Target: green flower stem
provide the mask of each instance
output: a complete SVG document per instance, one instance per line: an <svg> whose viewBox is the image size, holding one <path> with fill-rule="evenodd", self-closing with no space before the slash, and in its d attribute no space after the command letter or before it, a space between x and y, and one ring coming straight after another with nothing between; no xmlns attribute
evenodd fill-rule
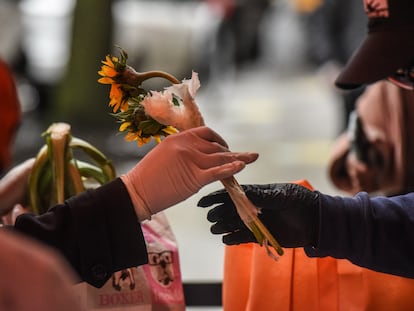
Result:
<svg viewBox="0 0 414 311"><path fill-rule="evenodd" d="M54 123L48 128L47 133L49 136L48 145L50 141L50 145L52 152L52 161L55 181L56 191L56 203L60 204L64 202L65 198L65 176L66 158L66 154L68 142L70 138L70 131L71 129L69 125L65 123Z"/></svg>
<svg viewBox="0 0 414 311"><path fill-rule="evenodd" d="M41 181L40 183L41 178L45 178L46 174L43 173L46 166L49 160L48 157L48 145L43 145L36 156L36 159L31 172L29 176L29 194L31 210L36 214L40 214L41 210L41 203L39 195L41 187L40 188Z"/></svg>
<svg viewBox="0 0 414 311"><path fill-rule="evenodd" d="M158 71L158 70L143 72L137 72L134 68L127 65L120 74L114 81L123 85L128 86L134 88L140 88L143 82L152 78L162 78L167 80L173 84L177 84L181 83L176 77L164 71Z"/></svg>
<svg viewBox="0 0 414 311"><path fill-rule="evenodd" d="M273 247L280 256L283 255L284 251L280 245L260 220L255 212L257 210L256 208L247 197L245 193L242 188L234 177L232 177L221 180L222 183L228 192L231 198L235 205L239 215L245 224L252 232L260 245L265 245L267 249L269 244Z"/></svg>
<svg viewBox="0 0 414 311"><path fill-rule="evenodd" d="M149 71L147 72L139 73L140 78L138 79L142 82L149 79L158 77L159 78L163 78L169 81L174 84L179 84L180 82L177 78L170 74L166 72L162 71Z"/></svg>

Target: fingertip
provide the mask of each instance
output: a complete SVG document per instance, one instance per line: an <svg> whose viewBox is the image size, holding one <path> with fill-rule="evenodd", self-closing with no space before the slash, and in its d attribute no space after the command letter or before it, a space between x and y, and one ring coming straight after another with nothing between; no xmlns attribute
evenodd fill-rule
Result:
<svg viewBox="0 0 414 311"><path fill-rule="evenodd" d="M246 163L243 161L235 161L231 163L229 163L232 167L234 169L234 173L233 174L237 173L244 169L246 167Z"/></svg>
<svg viewBox="0 0 414 311"><path fill-rule="evenodd" d="M235 155L238 160L242 161L247 164L250 164L257 160L259 156L259 154L254 152L244 152L242 153L236 153Z"/></svg>
<svg viewBox="0 0 414 311"><path fill-rule="evenodd" d="M249 155L250 159L249 163L251 163L257 160L259 156L259 154L255 152L249 152Z"/></svg>
<svg viewBox="0 0 414 311"><path fill-rule="evenodd" d="M211 182L228 178L236 174L245 168L246 164L245 162L238 160L237 160L227 163L226 163L218 167L216 167L209 169L208 180L209 178L208 182Z"/></svg>
<svg viewBox="0 0 414 311"><path fill-rule="evenodd" d="M210 202L209 197L204 197L202 198L201 198L197 204L198 207L204 208L212 206L215 203ZM209 210L208 214L210 212Z"/></svg>

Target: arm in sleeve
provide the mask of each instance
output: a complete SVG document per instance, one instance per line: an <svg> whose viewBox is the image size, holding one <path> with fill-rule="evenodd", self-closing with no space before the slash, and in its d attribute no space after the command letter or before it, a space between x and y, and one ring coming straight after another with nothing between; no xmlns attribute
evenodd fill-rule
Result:
<svg viewBox="0 0 414 311"><path fill-rule="evenodd" d="M320 210L319 241L317 247L304 249L309 257L331 256L335 258L345 258L357 265L381 272L407 277L414 278L414 193L392 197L369 197L367 193L359 193L353 198L345 198L322 195Z"/></svg>
<svg viewBox="0 0 414 311"><path fill-rule="evenodd" d="M17 218L15 229L57 249L63 254L78 274L81 280L87 282L96 287L101 287L109 279L113 272L147 263L147 255L146 246L141 227L126 189L121 180L118 178L96 189L87 191L69 199L64 204L55 206L45 214L38 216L24 214Z"/></svg>

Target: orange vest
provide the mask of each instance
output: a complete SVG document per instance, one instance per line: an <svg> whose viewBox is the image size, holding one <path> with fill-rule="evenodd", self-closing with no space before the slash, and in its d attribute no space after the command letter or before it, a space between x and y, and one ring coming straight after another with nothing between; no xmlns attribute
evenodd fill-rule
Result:
<svg viewBox="0 0 414 311"><path fill-rule="evenodd" d="M292 249L284 249L285 254L276 261L269 257L264 248L254 243L233 246L225 246L223 289L223 311L230 311L364 311L388 311L392 310L405 311L414 310L414 279L404 278L376 272L356 266L346 260L337 260L331 257L321 258L308 258L302 248ZM311 188L305 180L297 182Z"/></svg>

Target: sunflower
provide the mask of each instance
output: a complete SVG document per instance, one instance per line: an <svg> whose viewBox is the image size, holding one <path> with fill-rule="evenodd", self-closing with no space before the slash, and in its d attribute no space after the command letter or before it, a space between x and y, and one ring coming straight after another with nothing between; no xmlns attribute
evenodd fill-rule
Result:
<svg viewBox="0 0 414 311"><path fill-rule="evenodd" d="M121 111L126 111L128 108L128 96L123 91L121 85L114 83L111 86L109 97L110 99L109 106L113 107L113 111L114 113L120 110Z"/></svg>
<svg viewBox="0 0 414 311"><path fill-rule="evenodd" d="M119 59L116 57L111 57L107 54L105 61L102 61L103 65L101 68L101 71L97 72L104 78L101 78L99 82L106 84L111 83L111 81L105 81L108 80L112 80L118 73L116 69L115 68L115 63L119 63Z"/></svg>
<svg viewBox="0 0 414 311"><path fill-rule="evenodd" d="M141 87L142 82L150 78L159 77L167 79L173 83L178 82L175 78L166 73L157 71L153 71L141 73L136 72L133 68L127 65L127 53L121 49L121 57L107 55L102 62L101 70L97 73L102 77L97 81L102 84L108 84L111 86L109 94L109 105L113 110L112 116L116 118L120 124L119 131L125 133L125 140L129 142L134 141L140 146L150 142L152 138L158 143L162 142L162 138L178 132L174 127L168 125L164 125L158 122L145 112L144 106L140 103L151 94Z"/></svg>
<svg viewBox="0 0 414 311"><path fill-rule="evenodd" d="M110 99L109 106L113 107L113 111L114 113L120 110L125 111L128 107L127 100L128 102L128 94L124 92L121 80L126 67L126 61L127 57L126 54L121 53L121 58L114 56L107 55L105 59L102 63L101 70L97 73L102 77L97 81L102 84L107 84L111 85L109 97Z"/></svg>

